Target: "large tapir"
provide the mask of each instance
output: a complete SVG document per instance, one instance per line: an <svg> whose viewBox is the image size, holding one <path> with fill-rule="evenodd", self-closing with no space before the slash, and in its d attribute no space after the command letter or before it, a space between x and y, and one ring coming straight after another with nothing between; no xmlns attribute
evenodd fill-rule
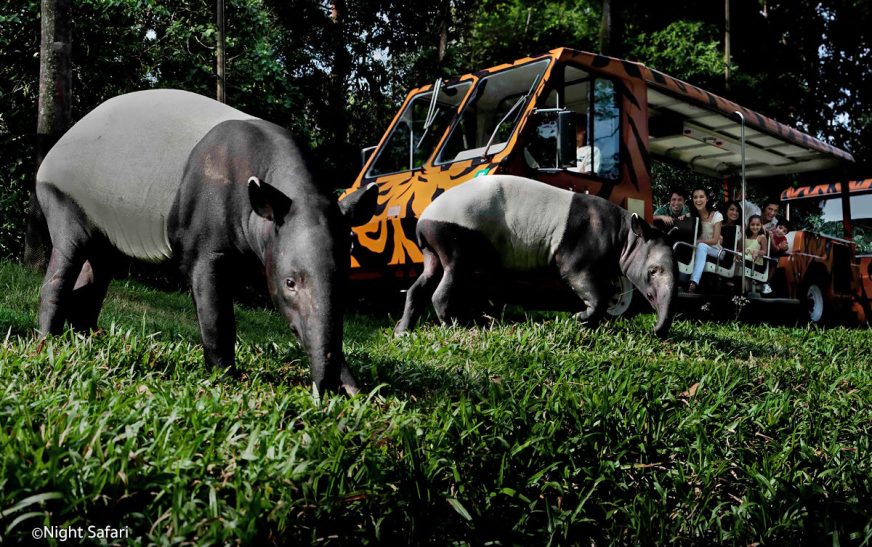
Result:
<svg viewBox="0 0 872 547"><path fill-rule="evenodd" d="M562 278L582 300L586 308L578 316L594 323L603 316L612 293L612 281L622 274L626 275L655 308L658 317L654 330L659 335L666 335L671 324L676 275L671 249L660 232L635 215L601 198L560 189L537 181L509 175L497 175L477 178L448 190L436 199L423 211L415 230L424 255L424 271L407 292L404 314L394 332L399 335L413 328L431 295L439 319L444 322L465 315L469 279L473 272L522 271L556 268Z"/></svg>
<svg viewBox="0 0 872 547"><path fill-rule="evenodd" d="M347 277L350 225L365 223L374 211L377 188L363 189L337 204L328 188L315 182L287 130L202 96L178 90L149 90L118 96L103 103L73 126L48 153L38 170L36 192L47 221L53 248L41 295L38 326L44 335L59 333L67 320L78 330L94 329L111 276L112 247L129 256L153 262L174 260L191 284L207 364L235 371L235 323L231 294L240 265L262 263L272 300L300 338L309 358L315 390L357 390L342 351L343 288Z"/></svg>

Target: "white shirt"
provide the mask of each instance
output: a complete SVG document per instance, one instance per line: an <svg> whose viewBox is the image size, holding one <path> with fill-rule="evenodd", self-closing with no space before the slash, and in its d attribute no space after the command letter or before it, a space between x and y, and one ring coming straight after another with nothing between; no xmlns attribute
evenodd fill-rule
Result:
<svg viewBox="0 0 872 547"><path fill-rule="evenodd" d="M598 147L586 145L587 146L577 147L577 162L575 167L568 168L567 170L582 173L595 173L599 172L601 156L601 153Z"/></svg>
<svg viewBox="0 0 872 547"><path fill-rule="evenodd" d="M761 215L761 209L756 205L744 199L741 203L744 210L745 220L746 224L749 218L754 215Z"/></svg>
<svg viewBox="0 0 872 547"><path fill-rule="evenodd" d="M708 220L704 222L700 217L701 229L700 240L709 240L713 238L714 234L714 228L715 224L722 222L723 218L722 214L718 211L712 211ZM712 245L715 247L721 247L718 243L717 245Z"/></svg>
<svg viewBox="0 0 872 547"><path fill-rule="evenodd" d="M769 232L773 230L774 230L778 223L778 221L777 217L772 217L774 218L770 221L762 224L762 227L765 232Z"/></svg>

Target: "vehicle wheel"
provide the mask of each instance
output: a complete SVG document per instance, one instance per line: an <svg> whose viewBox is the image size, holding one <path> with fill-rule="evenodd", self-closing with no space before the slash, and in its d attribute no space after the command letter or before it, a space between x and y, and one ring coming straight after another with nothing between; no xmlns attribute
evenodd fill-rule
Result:
<svg viewBox="0 0 872 547"><path fill-rule="evenodd" d="M614 291L609 303L607 311L608 315L612 317L619 317L628 313L632 306L635 290L634 286L626 276L622 276L612 281Z"/></svg>
<svg viewBox="0 0 872 547"><path fill-rule="evenodd" d="M808 316L808 320L813 323L818 324L823 322L825 315L825 305L824 292L818 284L813 282L806 289L805 294Z"/></svg>

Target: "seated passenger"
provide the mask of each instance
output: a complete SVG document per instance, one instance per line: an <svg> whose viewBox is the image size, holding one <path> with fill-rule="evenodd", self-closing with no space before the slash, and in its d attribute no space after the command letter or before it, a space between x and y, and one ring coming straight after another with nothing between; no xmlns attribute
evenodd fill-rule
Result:
<svg viewBox="0 0 872 547"><path fill-rule="evenodd" d="M581 113L576 120L576 166L568 168L567 170L582 173L598 173L600 167L601 153L598 147L587 144L586 133L588 117Z"/></svg>
<svg viewBox="0 0 872 547"><path fill-rule="evenodd" d="M772 241L772 256L781 256L790 253L792 248L793 236L791 233L790 224L786 221L782 220L776 225L774 230L769 234Z"/></svg>
<svg viewBox="0 0 872 547"><path fill-rule="evenodd" d="M673 225L675 220L682 220L689 217L690 212L685 202L685 192L680 188L674 187L669 190L669 203L661 206L654 210L653 215L654 224L669 227Z"/></svg>
<svg viewBox="0 0 872 547"><path fill-rule="evenodd" d="M768 246L767 239L762 227L762 221L760 215L752 215L745 231L744 246L744 254L746 261L752 262L755 267L764 265ZM765 295L772 293L772 290L768 283L763 283L761 292Z"/></svg>
<svg viewBox="0 0 872 547"><path fill-rule="evenodd" d="M746 221L752 216L755 215L762 216L761 208L751 202L746 200L742 192L741 185L735 191L735 203L744 209L744 214Z"/></svg>
<svg viewBox="0 0 872 547"><path fill-rule="evenodd" d="M725 218L722 225L725 226L741 226L742 224L740 206L738 202L734 201L729 201L725 207Z"/></svg>
<svg viewBox="0 0 872 547"><path fill-rule="evenodd" d="M768 233L773 231L779 222L777 217L780 207L780 205L778 201L774 199L768 199L764 204L761 216L764 231L768 234Z"/></svg>
<svg viewBox="0 0 872 547"><path fill-rule="evenodd" d="M700 235L698 239L693 272L687 289L688 293L696 293L706 262L706 257L711 256L717 258L721 249L720 238L721 224L723 220L722 214L711 207L706 190L699 186L693 189L691 196L693 206L690 211L690 216L699 218L700 224Z"/></svg>
<svg viewBox="0 0 872 547"><path fill-rule="evenodd" d="M747 228L745 229L744 252L746 260L751 261L756 265L762 266L764 263L764 256L766 255L767 243L766 236L763 231L761 217L758 215L752 215L749 220Z"/></svg>

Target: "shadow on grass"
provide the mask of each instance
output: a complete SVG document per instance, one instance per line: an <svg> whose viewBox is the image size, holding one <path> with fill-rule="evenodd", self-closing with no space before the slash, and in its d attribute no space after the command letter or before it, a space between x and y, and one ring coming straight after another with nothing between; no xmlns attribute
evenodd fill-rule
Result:
<svg viewBox="0 0 872 547"><path fill-rule="evenodd" d="M717 352L738 358L746 358L750 353L756 356L779 357L787 357L790 355L777 350L769 341L759 341L747 335L740 337L734 334L732 336L716 332L717 328L723 326L726 321L714 322L714 325L708 325L703 321L687 317L681 317L691 327L691 332L687 333L674 327L670 332L667 341L676 344L684 344L691 345L702 342L710 344Z"/></svg>
<svg viewBox="0 0 872 547"><path fill-rule="evenodd" d="M379 390L382 395L412 401L440 398L454 399L472 393L485 393L491 381L486 374L473 372L453 367L450 371L435 366L429 363L418 363L410 359L387 356L368 349L359 349L349 352L346 356L350 366L364 392L370 392L378 386L382 386Z"/></svg>

